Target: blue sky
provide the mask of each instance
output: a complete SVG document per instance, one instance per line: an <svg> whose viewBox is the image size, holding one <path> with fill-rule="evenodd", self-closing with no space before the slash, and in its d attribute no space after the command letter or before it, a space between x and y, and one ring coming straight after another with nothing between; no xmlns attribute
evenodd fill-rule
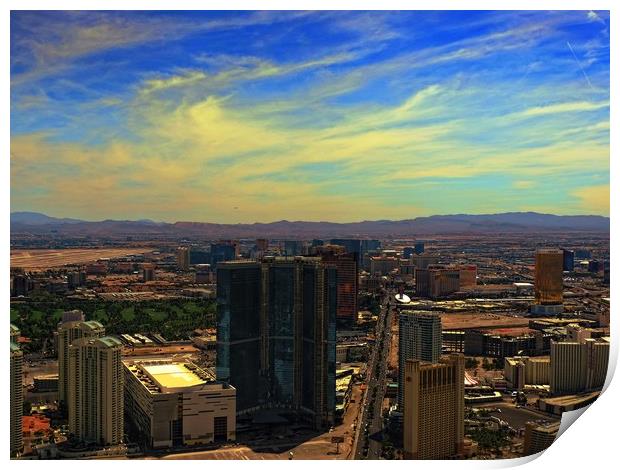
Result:
<svg viewBox="0 0 620 470"><path fill-rule="evenodd" d="M13 12L11 16L11 210L34 210L67 217L242 222L289 220L353 221L455 213L487 213L530 210L560 214L609 214L609 13L580 11L550 12L273 12Z"/></svg>

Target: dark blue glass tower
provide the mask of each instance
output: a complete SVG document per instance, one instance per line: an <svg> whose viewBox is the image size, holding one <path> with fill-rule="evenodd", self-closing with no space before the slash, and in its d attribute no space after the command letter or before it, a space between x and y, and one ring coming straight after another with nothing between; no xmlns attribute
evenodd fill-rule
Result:
<svg viewBox="0 0 620 470"><path fill-rule="evenodd" d="M337 270L335 266L324 264L320 258L283 258L265 257L262 261L248 262L229 262L220 264L217 273L218 312L217 325L218 332L217 371L218 380L225 380L237 388L237 412L242 413L259 408L293 410L317 429L333 425L335 410L336 322L337 302ZM244 284L249 292L244 295ZM236 296L245 297L241 302Z"/></svg>

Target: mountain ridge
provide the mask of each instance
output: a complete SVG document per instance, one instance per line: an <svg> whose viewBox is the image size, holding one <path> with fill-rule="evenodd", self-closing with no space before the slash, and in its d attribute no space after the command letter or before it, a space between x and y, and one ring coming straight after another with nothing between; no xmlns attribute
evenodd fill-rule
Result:
<svg viewBox="0 0 620 470"><path fill-rule="evenodd" d="M21 232L44 233L53 229L58 234L73 235L127 235L138 234L185 235L211 237L296 237L397 236L421 234L526 232L531 231L553 232L558 231L578 231L609 232L609 217L594 215L558 215L533 212L510 212L494 214L455 214L426 216L400 220L366 220L358 222L300 221L281 220L270 222L223 224L208 222L179 221L171 223L153 221L148 219L134 220L119 220L87 221L70 218L57 218L34 212L12 212L11 217L11 232Z"/></svg>

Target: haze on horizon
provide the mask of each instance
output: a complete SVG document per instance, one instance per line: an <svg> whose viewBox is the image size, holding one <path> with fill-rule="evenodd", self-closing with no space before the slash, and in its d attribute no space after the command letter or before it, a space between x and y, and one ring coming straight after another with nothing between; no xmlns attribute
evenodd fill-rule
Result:
<svg viewBox="0 0 620 470"><path fill-rule="evenodd" d="M348 222L362 220L400 220L435 214L473 214L528 211L558 214L609 214L609 17L607 12L570 11L560 12L59 12L15 11L11 13L11 211L30 211L88 220L208 221L222 223L287 220Z"/></svg>

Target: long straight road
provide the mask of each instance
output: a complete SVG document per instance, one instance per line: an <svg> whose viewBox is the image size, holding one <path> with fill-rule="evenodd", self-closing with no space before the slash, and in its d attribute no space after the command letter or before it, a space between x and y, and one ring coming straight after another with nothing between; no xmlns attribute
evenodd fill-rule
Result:
<svg viewBox="0 0 620 470"><path fill-rule="evenodd" d="M358 427L352 455L354 459L363 459L367 458L376 459L380 457L382 445L380 437L383 428L382 405L385 393L387 357L391 332L391 312L390 301L393 296L392 290L388 289L381 303L381 311L377 321L375 346L367 370L367 388L362 406L362 417Z"/></svg>

